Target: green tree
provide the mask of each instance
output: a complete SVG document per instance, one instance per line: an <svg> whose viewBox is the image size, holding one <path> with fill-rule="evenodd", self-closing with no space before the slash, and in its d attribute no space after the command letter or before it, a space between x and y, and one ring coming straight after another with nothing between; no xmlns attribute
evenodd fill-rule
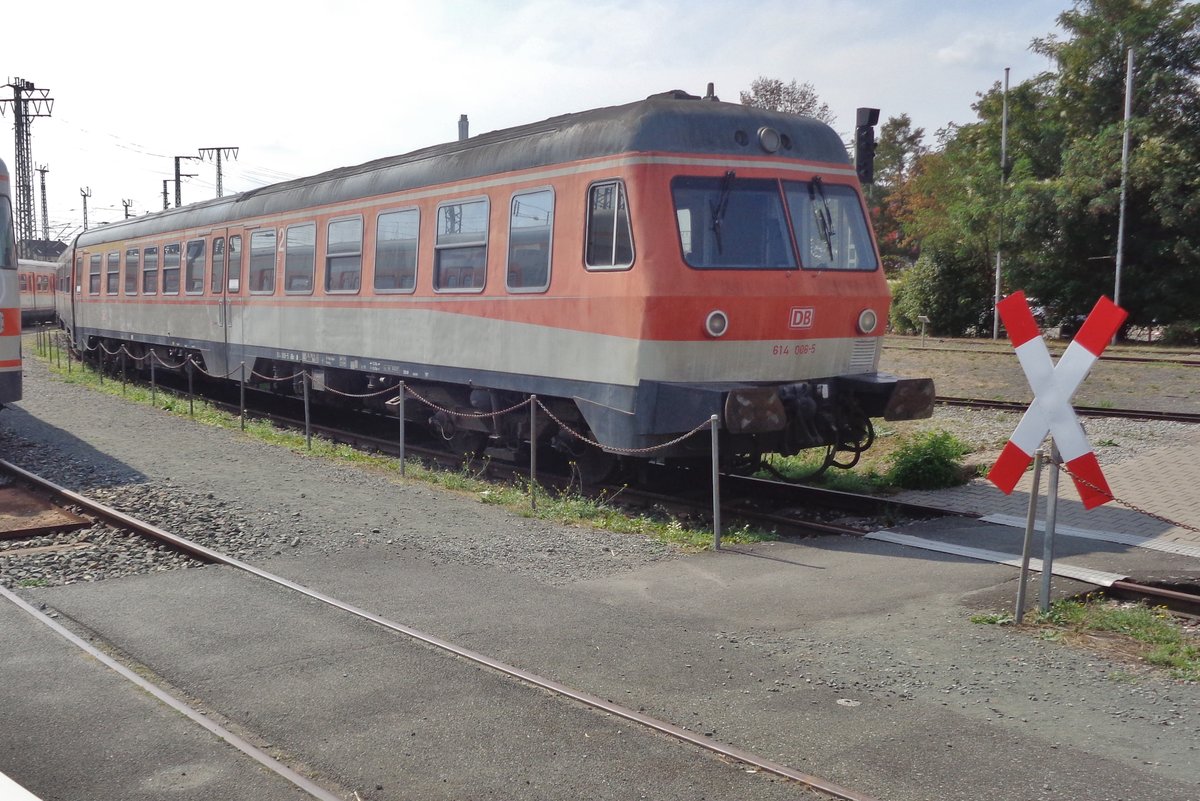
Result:
<svg viewBox="0 0 1200 801"><path fill-rule="evenodd" d="M837 120L826 103L822 103L812 83L807 82L798 84L794 78L789 84L784 84L782 80L761 76L752 81L750 91L740 91L740 102L744 105L812 117L831 125Z"/></svg>
<svg viewBox="0 0 1200 801"><path fill-rule="evenodd" d="M1046 217L1042 241L1053 247L1028 250L1011 277L1061 312L1085 313L1100 293L1113 294L1121 179L1121 147L1127 49L1134 49L1136 65L1124 262L1120 302L1130 313L1129 325L1174 321L1196 316L1195 299L1200 291L1200 60L1200 5L1176 0L1079 0L1057 20L1069 38L1048 37L1033 41L1034 50L1053 59L1057 69L1039 78L1062 134L1061 169L1055 178L1050 206L1038 203Z"/></svg>
<svg viewBox="0 0 1200 801"><path fill-rule="evenodd" d="M1163 323L1197 316L1195 301L1200 289L1200 5L1177 0L1078 0L1058 19L1065 36L1034 40L1033 49L1053 59L1055 68L1010 90L1007 177L1001 182L999 162L1002 93L996 84L974 104L979 120L940 131L937 149L916 159L908 178L893 193L893 210L905 237L913 238L941 269L938 280L964 280L959 297L979 300L990 316L991 298L977 295L978 276L993 268L997 247L1004 253L1004 290L1024 289L1057 316L1088 312L1100 294L1112 295L1119 208L1126 48L1133 46L1138 58L1127 207L1127 228L1120 303L1130 311L1130 324Z"/></svg>

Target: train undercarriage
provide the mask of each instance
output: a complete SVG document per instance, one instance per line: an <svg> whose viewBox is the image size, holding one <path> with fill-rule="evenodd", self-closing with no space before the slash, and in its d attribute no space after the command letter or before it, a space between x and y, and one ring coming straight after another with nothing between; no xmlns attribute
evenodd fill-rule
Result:
<svg viewBox="0 0 1200 801"><path fill-rule="evenodd" d="M711 461L711 439L707 423L715 413L719 422L719 451L723 469L748 475L764 468L768 454L794 455L811 449L820 455L815 473L853 467L874 441L873 417L896 420L930 416L934 389L929 379L899 379L879 374L770 385L657 385L646 395L664 406L652 413L662 430L642 437L636 447L600 446L595 430L608 431L612 426L586 414L594 409L574 398L407 377L379 372L304 364L289 360L258 357L246 366L243 378L240 365L229 374L214 374L205 363L203 350L109 338L90 338L87 353L108 371L137 372L149 378L152 369L206 381L244 382L249 389L300 398L307 394L312 402L329 408L396 416L402 407L406 422L421 426L448 450L466 459L485 453L518 459L535 443L561 454L585 484L600 482L649 462L682 463ZM648 428L645 408L642 417L625 415L635 427Z"/></svg>

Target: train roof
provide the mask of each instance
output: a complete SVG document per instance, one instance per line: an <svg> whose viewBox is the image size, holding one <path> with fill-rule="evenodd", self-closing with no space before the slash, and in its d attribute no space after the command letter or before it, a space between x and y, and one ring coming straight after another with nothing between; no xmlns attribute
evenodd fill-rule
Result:
<svg viewBox="0 0 1200 801"><path fill-rule="evenodd" d="M574 113L343 168L111 224L79 234L77 247L247 218L542 166L628 153L695 153L738 156L764 152L757 143L761 127L774 127L785 143L770 157L794 161L850 164L845 144L829 126L812 118L692 96L675 90L632 103Z"/></svg>

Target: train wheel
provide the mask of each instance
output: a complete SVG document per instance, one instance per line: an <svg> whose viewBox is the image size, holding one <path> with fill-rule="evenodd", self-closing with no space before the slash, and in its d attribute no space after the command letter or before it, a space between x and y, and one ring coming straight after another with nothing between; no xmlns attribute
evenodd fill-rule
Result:
<svg viewBox="0 0 1200 801"><path fill-rule="evenodd" d="M451 452L465 460L473 459L482 453L488 442L488 436L482 432L466 430L456 430L446 441Z"/></svg>

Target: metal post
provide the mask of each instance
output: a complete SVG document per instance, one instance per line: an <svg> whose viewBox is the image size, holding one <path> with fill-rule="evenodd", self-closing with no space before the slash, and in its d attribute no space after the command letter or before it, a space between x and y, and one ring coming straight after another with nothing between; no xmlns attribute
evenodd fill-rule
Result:
<svg viewBox="0 0 1200 801"><path fill-rule="evenodd" d="M1022 623L1025 608L1026 586L1029 569L1032 536L1035 524L1037 504L1040 493L1041 474L1044 456L1044 451L1039 448L1035 454L1033 484L1030 495L1025 532L1024 536L1020 574L1014 617L1016 624Z"/></svg>
<svg viewBox="0 0 1200 801"><path fill-rule="evenodd" d="M68 375L71 375L72 371L72 365L73 359L72 352L69 345L67 345L68 369Z"/></svg>
<svg viewBox="0 0 1200 801"><path fill-rule="evenodd" d="M152 405L157 406L156 391L156 363L157 357L156 352L152 348L149 355L150 361L151 382L152 392Z"/></svg>
<svg viewBox="0 0 1200 801"><path fill-rule="evenodd" d="M1003 204L1007 173L1008 97L1010 68L1005 67L1002 122L1001 155L1001 189L995 273L995 280L993 314L993 339L999 339L1000 318L998 307L1000 301L1001 291L1002 252L1001 245L1003 234L1004 209Z"/></svg>
<svg viewBox="0 0 1200 801"><path fill-rule="evenodd" d="M536 414L538 401L536 394L530 396L530 450L530 493L531 509L536 510L537 455L537 418Z"/></svg>
<svg viewBox="0 0 1200 801"><path fill-rule="evenodd" d="M127 381L126 366L126 353L123 347L122 350L120 359L121 365L122 395L126 394Z"/></svg>
<svg viewBox="0 0 1200 801"><path fill-rule="evenodd" d="M1054 539L1056 522L1059 473L1061 458L1056 444L1051 437L1050 473L1048 477L1046 522L1044 535L1040 609L1043 613L1049 610L1050 602L1051 581L1053 569Z"/></svg>
<svg viewBox="0 0 1200 801"><path fill-rule="evenodd" d="M189 355L186 364L187 368L188 386L189 412L190 415L194 416L194 404L193 381L193 377L194 373L193 368L193 364Z"/></svg>
<svg viewBox="0 0 1200 801"><path fill-rule="evenodd" d="M400 476L405 477L405 463L406 459L405 448L405 409L406 389L405 384L402 380L399 384L398 406L399 430L399 440Z"/></svg>
<svg viewBox="0 0 1200 801"><path fill-rule="evenodd" d="M240 364L239 399L239 413L241 430L245 432L246 422L245 385L246 373L244 359Z"/></svg>
<svg viewBox="0 0 1200 801"><path fill-rule="evenodd" d="M306 447L311 451L311 428L309 388L310 380L310 374L306 369L303 373L303 393L305 422L306 442Z"/></svg>
<svg viewBox="0 0 1200 801"><path fill-rule="evenodd" d="M102 343L99 343L97 349L97 357L99 382L102 387L104 383L104 361L105 351Z"/></svg>
<svg viewBox="0 0 1200 801"><path fill-rule="evenodd" d="M715 414L710 417L711 433L712 475L712 498L713 518L714 550L720 550L722 533L720 509L718 418Z"/></svg>
<svg viewBox="0 0 1200 801"><path fill-rule="evenodd" d="M1120 305L1121 287L1121 280L1124 258L1124 248L1126 220L1127 186L1131 128L1133 80L1134 74L1134 50L1130 48L1127 55L1127 64L1122 151L1121 184L1119 207L1119 215L1113 301L1116 305Z"/></svg>

